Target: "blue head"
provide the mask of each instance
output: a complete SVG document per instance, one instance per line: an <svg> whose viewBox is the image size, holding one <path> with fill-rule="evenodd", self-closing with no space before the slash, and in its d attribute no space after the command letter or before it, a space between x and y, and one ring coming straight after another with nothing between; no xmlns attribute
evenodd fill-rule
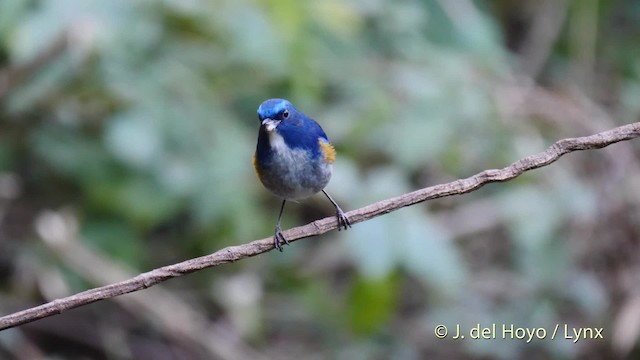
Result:
<svg viewBox="0 0 640 360"><path fill-rule="evenodd" d="M315 121L296 109L291 102L285 99L274 98L264 101L259 107L257 112L261 125L261 130L267 133L274 132L284 137L289 146L295 147L301 138L310 138L315 142L320 137L328 141L325 133Z"/></svg>
<svg viewBox="0 0 640 360"><path fill-rule="evenodd" d="M304 148L311 151L315 154L318 154L318 138L328 142L327 136L319 125L313 120L295 108L292 103L284 99L275 98L264 101L259 107L257 113L261 124L259 136L258 147L263 147L263 150L270 148L270 141L275 138L269 135L279 135L289 148Z"/></svg>
<svg viewBox="0 0 640 360"><path fill-rule="evenodd" d="M297 110L289 101L284 99L275 98L264 101L259 107L257 112L260 120L262 122L267 119L269 119L281 121L286 119L290 116L292 111L297 113Z"/></svg>

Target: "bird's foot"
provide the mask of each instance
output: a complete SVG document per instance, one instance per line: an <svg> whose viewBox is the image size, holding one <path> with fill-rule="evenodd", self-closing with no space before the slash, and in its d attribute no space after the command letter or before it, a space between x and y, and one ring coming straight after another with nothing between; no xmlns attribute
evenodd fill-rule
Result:
<svg viewBox="0 0 640 360"><path fill-rule="evenodd" d="M342 230L343 228L346 232L346 230L351 227L351 225L350 221L346 215L340 207L336 207L336 213L338 224L338 231Z"/></svg>
<svg viewBox="0 0 640 360"><path fill-rule="evenodd" d="M282 246L286 244L287 245L289 245L289 241L285 238L282 232L280 225L277 225L275 229L274 240L274 246L278 251L282 252L283 250Z"/></svg>

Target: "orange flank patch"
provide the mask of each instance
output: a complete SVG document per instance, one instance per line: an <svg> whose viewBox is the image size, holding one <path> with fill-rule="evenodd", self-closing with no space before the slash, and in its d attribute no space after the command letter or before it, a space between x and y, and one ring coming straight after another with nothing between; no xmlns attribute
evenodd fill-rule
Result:
<svg viewBox="0 0 640 360"><path fill-rule="evenodd" d="M253 164L256 175L260 181L262 181L258 168L256 155L254 152L253 159Z"/></svg>
<svg viewBox="0 0 640 360"><path fill-rule="evenodd" d="M324 155L325 161L330 164L334 162L336 157L336 153L335 148L331 144L327 142L322 139L319 139L319 143L321 150Z"/></svg>

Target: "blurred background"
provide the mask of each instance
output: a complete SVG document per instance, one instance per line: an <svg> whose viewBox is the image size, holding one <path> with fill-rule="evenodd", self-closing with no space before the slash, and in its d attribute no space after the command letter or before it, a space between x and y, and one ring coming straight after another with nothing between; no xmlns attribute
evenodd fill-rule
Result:
<svg viewBox="0 0 640 360"><path fill-rule="evenodd" d="M156 268L271 235L281 202L260 186L251 164L259 125L255 109L265 98L286 97L322 125L339 152L329 191L346 211L416 189L469 176L484 169L501 168L522 157L541 151L558 139L592 134L640 119L640 2L633 0L527 0L523 1L419 0L386 1L204 0L0 0L0 311L4 315ZM358 224L346 232L331 232L264 255L176 279L147 290L86 306L0 333L0 359L574 359L638 358L640 349L640 141L628 141L605 149L567 155L556 163L506 183L492 184L470 194L431 201ZM552 329L556 326L603 328L604 339L592 340L451 340L453 329L495 324ZM320 195L286 208L283 229L334 214L331 204ZM433 333L437 324L449 326L451 336L441 341Z"/></svg>

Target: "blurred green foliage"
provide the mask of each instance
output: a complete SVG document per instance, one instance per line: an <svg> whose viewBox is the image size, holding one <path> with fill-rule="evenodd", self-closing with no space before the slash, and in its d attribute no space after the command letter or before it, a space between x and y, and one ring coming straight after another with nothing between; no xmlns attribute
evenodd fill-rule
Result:
<svg viewBox="0 0 640 360"><path fill-rule="evenodd" d="M640 6L634 0L536 1L405 0L399 1L190 0L140 1L0 0L0 271L3 314L102 284L82 266L92 267L92 259L79 254L71 263L51 248L38 224L47 210L76 219L78 240L70 245L94 252L114 269L129 268L136 272L210 253L220 248L270 236L279 202L260 186L250 166L258 129L255 109L264 99L284 96L321 123L340 154L328 189L347 210L423 187L471 175L486 168L500 168L563 137L586 135L640 118ZM135 311L110 301L54 317L41 327L34 324L0 334L0 357L21 358L28 347L48 358L173 358L243 358L241 349L252 348L270 358L403 359L437 358L502 359L609 357L616 352L632 356L640 326L631 327L631 345L616 344L619 316L635 285L625 275L638 255L640 229L638 187L640 147L634 143L570 157L512 182L493 185L465 196L429 202L358 224L352 230L295 243L282 254L272 253L170 282L165 286L210 325L234 334L236 357L228 357L202 344L187 347L150 309ZM437 340L432 333L436 324L469 328L479 323L551 328L557 323L606 328L604 342L537 341L533 344L507 340L467 341ZM294 226L332 214L330 205L315 197L286 208L284 226Z"/></svg>

